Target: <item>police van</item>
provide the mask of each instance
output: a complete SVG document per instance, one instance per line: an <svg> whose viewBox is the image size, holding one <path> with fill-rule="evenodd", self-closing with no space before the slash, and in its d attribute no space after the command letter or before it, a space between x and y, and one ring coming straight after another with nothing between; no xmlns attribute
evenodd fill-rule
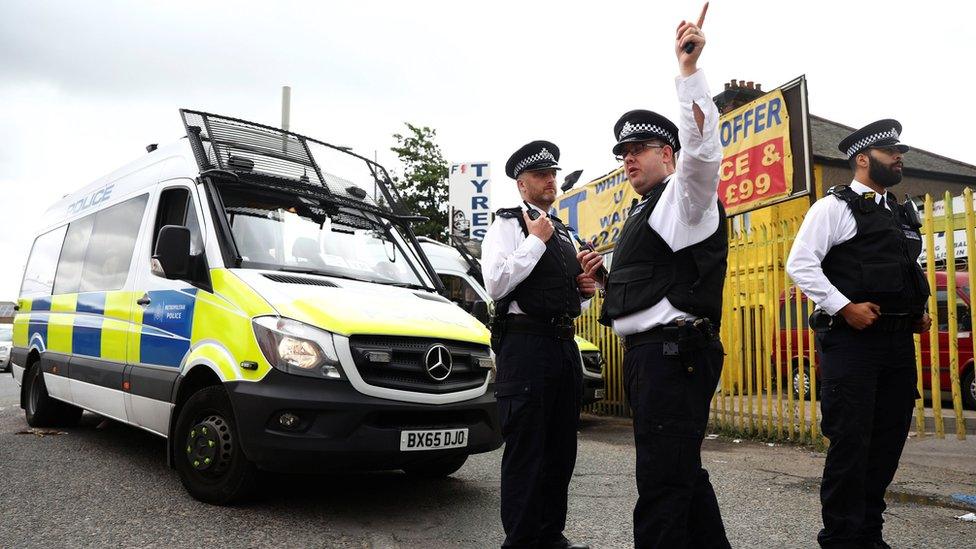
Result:
<svg viewBox="0 0 976 549"><path fill-rule="evenodd" d="M424 237L419 237L421 246L446 289L446 296L484 323L488 322L487 304L491 301L484 286L483 275L480 262L467 248L464 243L452 237L452 246ZM583 393L581 401L583 406L595 403L605 397L604 360L600 349L591 342L577 335L575 339L581 355L583 388Z"/></svg>
<svg viewBox="0 0 976 549"><path fill-rule="evenodd" d="M30 426L65 426L77 423L84 409L167 438L167 458L192 496L208 503L226 504L247 495L261 470L401 469L420 476L447 476L461 467L469 454L495 450L501 443L495 401L489 388L495 371L486 327L443 296L444 289L410 227L418 219L406 210L384 167L347 149L263 125L196 111L180 110L187 137L165 147L150 146L148 154L57 202L45 213L26 266L13 327L12 373L21 385L21 403Z"/></svg>

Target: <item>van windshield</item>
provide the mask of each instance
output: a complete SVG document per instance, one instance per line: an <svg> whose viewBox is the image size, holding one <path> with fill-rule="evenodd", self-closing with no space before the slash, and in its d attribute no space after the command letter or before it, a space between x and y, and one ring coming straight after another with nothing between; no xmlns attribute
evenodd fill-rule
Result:
<svg viewBox="0 0 976 549"><path fill-rule="evenodd" d="M417 253L392 222L369 212L336 205L301 196L247 189L237 186L221 185L219 189L229 224L242 261L241 267L317 274L377 283L434 290L434 286L422 265Z"/></svg>

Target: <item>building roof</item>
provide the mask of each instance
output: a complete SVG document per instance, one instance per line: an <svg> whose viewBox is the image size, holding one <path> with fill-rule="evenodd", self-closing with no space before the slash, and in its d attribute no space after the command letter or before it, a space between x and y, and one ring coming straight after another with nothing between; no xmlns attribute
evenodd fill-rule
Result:
<svg viewBox="0 0 976 549"><path fill-rule="evenodd" d="M972 184L976 184L976 166L932 153L912 146L912 150L904 158L904 162L906 174L912 172L921 173L937 179L948 179ZM814 157L819 160L825 160L831 163L842 163L847 166L847 157L837 149L837 145L844 137L857 129L814 115L810 114L810 126ZM906 142L911 147L911 141Z"/></svg>

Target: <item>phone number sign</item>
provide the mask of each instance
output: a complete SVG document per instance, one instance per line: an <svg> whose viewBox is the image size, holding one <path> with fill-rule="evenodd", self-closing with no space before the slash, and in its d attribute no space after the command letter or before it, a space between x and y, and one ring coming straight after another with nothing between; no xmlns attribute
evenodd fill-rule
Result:
<svg viewBox="0 0 976 549"><path fill-rule="evenodd" d="M718 195L729 215L752 210L790 195L792 191L793 165L789 132L789 116L781 90L776 90L721 117L719 128L723 151Z"/></svg>

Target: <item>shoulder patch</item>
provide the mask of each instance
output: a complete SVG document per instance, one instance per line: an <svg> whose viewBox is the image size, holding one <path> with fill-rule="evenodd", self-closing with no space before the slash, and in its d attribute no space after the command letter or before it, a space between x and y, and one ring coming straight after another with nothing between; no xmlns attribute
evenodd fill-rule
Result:
<svg viewBox="0 0 976 549"><path fill-rule="evenodd" d="M847 202L851 202L861 197L847 185L836 185L829 188L827 192L828 195L832 195Z"/></svg>
<svg viewBox="0 0 976 549"><path fill-rule="evenodd" d="M513 218L522 219L522 209L519 207L515 207L513 208L503 208L496 211L496 217L506 218L510 219Z"/></svg>

